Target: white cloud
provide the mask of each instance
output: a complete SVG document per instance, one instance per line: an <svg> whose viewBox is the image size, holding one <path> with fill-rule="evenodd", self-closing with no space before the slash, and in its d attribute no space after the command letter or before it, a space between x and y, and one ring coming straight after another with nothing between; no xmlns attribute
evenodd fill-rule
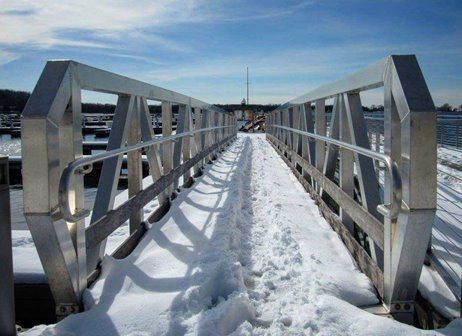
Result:
<svg viewBox="0 0 462 336"><path fill-rule="evenodd" d="M0 65L6 64L19 58L20 56L19 54L10 52L0 49Z"/></svg>
<svg viewBox="0 0 462 336"><path fill-rule="evenodd" d="M94 48L111 48L120 49L120 45L128 39L134 39L141 42L146 40L163 48L173 51L191 51L190 47L166 38L161 33L163 28L184 23L213 23L219 21L235 21L265 19L288 15L311 4L311 1L303 1L290 5L285 4L271 8L263 6L254 6L245 1L228 0L216 2L204 0L127 0L123 1L101 0L63 0L59 1L51 0L39 0L35 1L21 0L3 0L0 12L0 22L2 22L2 34L0 34L0 45L13 46L22 46L27 45L34 48L49 48L55 46L76 46ZM142 30L159 28L157 34L150 32L148 36Z"/></svg>
<svg viewBox="0 0 462 336"><path fill-rule="evenodd" d="M96 48L110 48L116 45L115 40L124 40L130 33L134 37L138 30L148 27L161 27L188 20L194 7L194 1L185 2L180 0L166 1L137 0L119 1L101 0L97 1L87 0L71 1L67 0L59 1L50 0L28 1L24 0L14 1L7 0L2 2L2 8L0 12L0 22L2 22L2 34L0 34L0 45L9 46L27 46L35 48L49 48L55 46L70 46ZM151 35L150 39L162 46L176 50L184 50L180 46L156 35Z"/></svg>

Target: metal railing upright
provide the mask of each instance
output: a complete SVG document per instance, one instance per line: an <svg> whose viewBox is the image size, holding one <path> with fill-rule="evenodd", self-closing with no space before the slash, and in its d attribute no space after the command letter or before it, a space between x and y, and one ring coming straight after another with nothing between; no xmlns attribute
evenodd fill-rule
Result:
<svg viewBox="0 0 462 336"><path fill-rule="evenodd" d="M416 58L412 55L387 57L349 76L321 87L279 106L267 119L267 137L315 200L328 221L341 237L362 270L372 281L389 312L399 320L409 323L413 323L414 301L436 211L436 110ZM360 92L384 86L384 122L376 128L375 137L384 137L384 154L371 150L372 134L368 130L362 107ZM376 172L380 162L384 163L386 171L383 193ZM326 115L326 99L334 98L333 109L328 126Z"/></svg>
<svg viewBox="0 0 462 336"><path fill-rule="evenodd" d="M81 310L82 292L98 273L98 266L104 255L107 237L120 226L128 221L131 235L112 255L123 258L134 248L146 230L143 220L143 208L156 197L159 204L158 211L168 208L168 203L175 193L182 176L186 187L193 182L193 176L200 175L201 167L236 137L235 117L217 107L179 93L145 83L72 61L48 61L22 115L23 186L24 194L24 213L56 303L56 312L58 319ZM82 115L81 90L89 90L118 95L107 146L105 152L83 157L82 152ZM91 212L84 209L83 177L96 161L103 161L97 192L88 227L85 226L85 218ZM128 200L115 209L114 205L124 153L127 154ZM162 117L162 138L154 137L153 122L149 111L148 100L161 101ZM142 155L146 155L153 184L143 188ZM172 133L172 105L178 105L178 116L176 134Z"/></svg>
<svg viewBox="0 0 462 336"><path fill-rule="evenodd" d="M460 151L457 147L459 132L454 126L459 124L462 120L457 117L451 118L437 118L437 129L438 155L437 178L438 183L437 196L437 208L432 231L432 236L427 256L432 266L441 276L458 301L462 302L462 259L462 250L460 246L462 239L460 231L462 227L462 205L460 201L462 197L462 167L458 159ZM383 153L384 139L383 116L366 116L367 125L371 144L375 151ZM385 177L380 169L376 169L376 174L382 186ZM446 127L452 127L452 134Z"/></svg>

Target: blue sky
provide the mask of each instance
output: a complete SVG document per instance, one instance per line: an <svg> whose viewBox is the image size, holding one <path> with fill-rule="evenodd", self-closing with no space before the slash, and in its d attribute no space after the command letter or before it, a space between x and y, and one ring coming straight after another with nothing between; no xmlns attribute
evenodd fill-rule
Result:
<svg viewBox="0 0 462 336"><path fill-rule="evenodd" d="M363 67L390 54L416 54L436 105L449 102L453 106L462 105L462 1L398 0L381 1L377 0L314 1L291 0L243 1L239 0L131 1L88 0L70 1L39 0L35 1L2 0L0 7L0 88L32 91L47 59L71 59L177 91L211 103L239 103L245 95L246 67L250 69L250 103L281 103ZM363 98L363 105L382 103L380 92L372 92ZM109 96L85 94L84 99L111 102L115 99Z"/></svg>

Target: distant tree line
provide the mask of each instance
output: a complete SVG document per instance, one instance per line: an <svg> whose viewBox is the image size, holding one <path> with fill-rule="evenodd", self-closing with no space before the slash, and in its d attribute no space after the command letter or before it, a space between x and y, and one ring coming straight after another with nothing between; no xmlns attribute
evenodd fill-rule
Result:
<svg viewBox="0 0 462 336"><path fill-rule="evenodd" d="M449 112L462 111L462 105L460 105L457 107L452 107L450 104L446 103L442 105L438 107L437 106L437 110L443 112Z"/></svg>
<svg viewBox="0 0 462 336"><path fill-rule="evenodd" d="M0 110L7 111L22 111L29 98L30 94L29 92L20 91L6 90L0 90Z"/></svg>
<svg viewBox="0 0 462 336"><path fill-rule="evenodd" d="M0 113L18 112L22 112L30 96L30 92L0 89ZM280 105L274 104L251 104L247 105L235 104L215 104L215 106L219 107L226 111L230 112L236 110L248 109L256 111L270 112ZM110 114L115 112L115 104L86 103L82 103L82 113L93 113ZM436 108L438 111L447 112L458 111L462 111L462 104L457 107L452 107L450 104L446 103ZM383 105L372 105L369 107L363 105L363 110L366 112L377 112L385 110ZM161 114L161 105L149 105L150 114ZM332 105L326 105L326 111L331 112L333 107ZM178 106L173 104L173 113L178 112Z"/></svg>
<svg viewBox="0 0 462 336"><path fill-rule="evenodd" d="M30 96L29 92L9 90L5 89L0 89L0 113L10 113L8 112L20 113L23 111L26 104ZM88 113L109 114L114 113L115 109L115 104L87 103L82 103L82 113ZM152 114L156 113L161 114L161 105L149 105L149 109ZM173 111L174 113L178 111L178 106L173 106Z"/></svg>

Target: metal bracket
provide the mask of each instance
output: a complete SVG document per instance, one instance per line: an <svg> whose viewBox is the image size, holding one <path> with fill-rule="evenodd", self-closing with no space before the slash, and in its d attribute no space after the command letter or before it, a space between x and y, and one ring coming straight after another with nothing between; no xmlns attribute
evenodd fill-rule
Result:
<svg viewBox="0 0 462 336"><path fill-rule="evenodd" d="M93 169L93 164L90 163L75 170L77 174L85 175L90 173Z"/></svg>
<svg viewBox="0 0 462 336"><path fill-rule="evenodd" d="M410 301L403 301L401 302L394 302L389 305L390 306L386 305L390 313L394 319L400 322L412 325L414 320L415 309L415 305L414 302Z"/></svg>
<svg viewBox="0 0 462 336"><path fill-rule="evenodd" d="M388 306L387 304L387 308L388 308L390 313L392 314L399 313L414 313L414 302L412 301L405 301L401 302L393 302Z"/></svg>
<svg viewBox="0 0 462 336"><path fill-rule="evenodd" d="M69 315L78 313L80 309L78 305L71 303L61 303L56 306L56 310L55 310L58 321L61 320Z"/></svg>

